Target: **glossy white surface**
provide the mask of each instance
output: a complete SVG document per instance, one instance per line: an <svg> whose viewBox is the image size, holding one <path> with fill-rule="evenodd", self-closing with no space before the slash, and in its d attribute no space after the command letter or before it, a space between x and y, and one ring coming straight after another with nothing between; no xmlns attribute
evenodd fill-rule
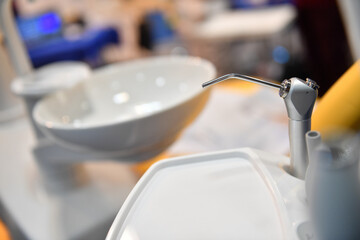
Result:
<svg viewBox="0 0 360 240"><path fill-rule="evenodd" d="M289 163L288 159L283 157L251 149L238 149L183 157L161 161L151 167L137 184L128 197L117 216L107 236L107 240L144 239L271 239L275 240L286 239L298 239L297 232L298 226L306 220L306 203L301 193L304 189L304 182L293 177L281 169L281 165Z"/></svg>
<svg viewBox="0 0 360 240"><path fill-rule="evenodd" d="M215 77L215 70L212 64L200 58L171 56L151 58L108 66L96 71L92 78L75 86L69 90L60 91L40 101L35 108L33 114L35 120L48 136L70 147L85 148L89 150L117 152L122 156L130 156L145 152L159 152L171 144L182 129L196 117L206 103L209 93L201 88L201 84L205 81Z"/></svg>

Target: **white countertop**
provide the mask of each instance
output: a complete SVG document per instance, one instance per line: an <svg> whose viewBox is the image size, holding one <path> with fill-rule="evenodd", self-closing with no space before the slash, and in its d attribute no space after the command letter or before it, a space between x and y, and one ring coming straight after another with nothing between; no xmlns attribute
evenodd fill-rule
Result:
<svg viewBox="0 0 360 240"><path fill-rule="evenodd" d="M296 18L296 9L291 5L280 5L278 6L258 9L246 10L238 10L230 11L215 15L201 23L195 29L194 36L204 39L213 40L235 39L250 38L260 38L267 37L282 31Z"/></svg>

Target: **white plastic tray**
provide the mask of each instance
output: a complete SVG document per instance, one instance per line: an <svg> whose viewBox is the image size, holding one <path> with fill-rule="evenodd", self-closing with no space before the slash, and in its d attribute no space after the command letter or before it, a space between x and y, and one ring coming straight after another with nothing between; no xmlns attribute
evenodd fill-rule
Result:
<svg viewBox="0 0 360 240"><path fill-rule="evenodd" d="M280 166L287 163L288 159L250 149L240 149L213 153L189 156L162 161L151 167L138 183L129 196L118 214L107 236L107 240L140 239L280 239L298 239L297 227L306 220L306 214L305 199L302 200L303 182L286 173Z"/></svg>

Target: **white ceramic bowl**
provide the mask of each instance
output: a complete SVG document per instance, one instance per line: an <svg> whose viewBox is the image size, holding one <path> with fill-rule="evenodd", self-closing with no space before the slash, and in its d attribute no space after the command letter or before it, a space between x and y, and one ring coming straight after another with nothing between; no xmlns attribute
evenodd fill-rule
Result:
<svg viewBox="0 0 360 240"><path fill-rule="evenodd" d="M142 159L156 155L172 144L180 132L198 115L205 105L210 91L202 89L201 84L215 77L216 71L211 63L202 59L193 57L167 56L169 57L155 57L107 66L94 72L93 77L86 81L82 82L70 89L57 92L41 100L36 106L33 112L33 116L38 125L48 137L54 139L59 143L75 149L85 149L100 152L111 152L130 159Z"/></svg>

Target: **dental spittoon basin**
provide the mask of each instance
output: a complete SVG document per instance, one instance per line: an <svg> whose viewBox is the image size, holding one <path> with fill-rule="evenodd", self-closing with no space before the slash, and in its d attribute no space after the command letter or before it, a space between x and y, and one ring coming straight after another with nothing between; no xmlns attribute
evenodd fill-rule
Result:
<svg viewBox="0 0 360 240"><path fill-rule="evenodd" d="M43 99L35 107L33 116L38 125L45 135L60 144L74 150L115 153L122 157L130 157L145 153L158 154L170 145L184 128L196 117L205 105L210 91L201 89L201 83L215 77L216 71L214 67L210 62L194 57L168 56L170 57L156 57L111 65L95 71L92 78L77 85L70 89L61 91Z"/></svg>

